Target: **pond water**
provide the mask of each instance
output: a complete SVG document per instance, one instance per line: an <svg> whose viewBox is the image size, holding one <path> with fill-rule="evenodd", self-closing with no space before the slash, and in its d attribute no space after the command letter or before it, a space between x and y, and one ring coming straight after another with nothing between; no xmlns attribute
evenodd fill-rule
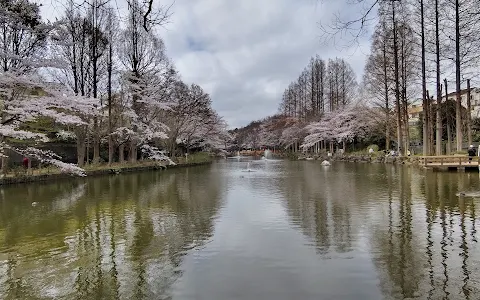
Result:
<svg viewBox="0 0 480 300"><path fill-rule="evenodd" d="M426 172L409 167L375 164L336 163L326 168L314 161L295 162L263 160L225 160L206 166L160 172L153 172L4 187L0 188L0 299L331 299L480 299L480 255L477 229L479 225L480 191L479 173L444 173ZM458 191L466 191L466 197L457 196Z"/></svg>

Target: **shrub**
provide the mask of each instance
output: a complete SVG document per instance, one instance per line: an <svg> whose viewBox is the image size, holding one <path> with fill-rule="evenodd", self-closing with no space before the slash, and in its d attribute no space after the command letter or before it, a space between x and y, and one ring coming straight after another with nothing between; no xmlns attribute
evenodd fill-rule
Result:
<svg viewBox="0 0 480 300"><path fill-rule="evenodd" d="M370 148L374 150L375 152L379 151L379 146L375 144L371 144L373 145L369 145L367 148L367 152L368 152Z"/></svg>

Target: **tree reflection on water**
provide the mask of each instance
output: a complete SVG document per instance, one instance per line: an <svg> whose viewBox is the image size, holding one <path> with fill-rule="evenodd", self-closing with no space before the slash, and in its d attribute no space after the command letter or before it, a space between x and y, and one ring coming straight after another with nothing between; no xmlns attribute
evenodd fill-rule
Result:
<svg viewBox="0 0 480 300"><path fill-rule="evenodd" d="M480 292L476 284L479 280L480 254L477 244L476 220L478 205L475 198L456 196L459 191L480 191L479 173L446 173L426 172L410 167L376 164L336 163L327 169L315 162L278 162L274 164L252 163L256 171L247 176L242 171L243 164L226 162L211 166L165 172L152 172L33 185L2 187L0 193L0 299L23 299L169 299L177 295L204 295L205 299L235 295L250 299L256 295L278 297L287 295L342 295L354 300L356 296L387 299L475 299ZM186 253L195 253L186 260ZM357 290L364 287L372 290Z"/></svg>
<svg viewBox="0 0 480 300"><path fill-rule="evenodd" d="M346 253L352 256L359 255L358 250L366 246L377 270L380 287L386 299L420 298L425 299L470 299L479 292L474 283L480 280L478 273L471 271L478 269L480 260L478 252L475 222L477 213L476 199L456 196L459 190L480 190L479 173L447 173L425 172L410 167L382 165L338 164L333 168L326 169L314 164L306 165L301 176L286 178L281 184L292 223L299 226L304 234L312 240L320 256L326 259Z"/></svg>
<svg viewBox="0 0 480 300"><path fill-rule="evenodd" d="M212 234L213 225L212 221L220 204L220 192L221 180L216 173L202 167L171 172L153 172L70 181L2 188L0 203L0 299L76 298L81 299L116 299L120 298L145 299L168 297L170 287L181 274L179 267L186 250L202 245ZM32 207L34 201L38 202L38 206Z"/></svg>

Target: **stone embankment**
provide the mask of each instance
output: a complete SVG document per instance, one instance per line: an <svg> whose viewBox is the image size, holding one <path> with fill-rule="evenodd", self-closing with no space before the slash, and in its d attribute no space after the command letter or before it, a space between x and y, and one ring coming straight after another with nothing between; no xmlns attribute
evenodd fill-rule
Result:
<svg viewBox="0 0 480 300"><path fill-rule="evenodd" d="M368 163L377 163L398 164L415 165L419 165L420 161L419 157L412 156L404 157L392 156L380 155L358 154L341 154L330 157L326 155L321 155L305 156L303 155L298 157L299 160L317 160L324 161L322 160L333 161L343 161L347 162Z"/></svg>

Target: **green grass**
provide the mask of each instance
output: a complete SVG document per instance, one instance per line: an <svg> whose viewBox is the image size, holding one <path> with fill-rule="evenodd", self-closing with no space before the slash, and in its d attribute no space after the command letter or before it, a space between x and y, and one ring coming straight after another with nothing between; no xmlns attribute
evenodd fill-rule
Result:
<svg viewBox="0 0 480 300"><path fill-rule="evenodd" d="M350 156L365 156L365 155L369 156L374 157L384 156L385 154L384 155L383 151L374 151L373 153L369 153L368 148L362 150L351 152L346 152L345 155Z"/></svg>
<svg viewBox="0 0 480 300"><path fill-rule="evenodd" d="M89 171L107 170L110 169L119 169L127 167L135 167L152 166L160 164L164 164L162 162L146 160L142 161L138 161L134 163L128 162L121 163L117 162L110 165L106 163L98 164L90 164L83 167L84 170L88 172Z"/></svg>
<svg viewBox="0 0 480 300"><path fill-rule="evenodd" d="M212 161L212 157L208 154L210 153L202 152L197 152L199 153L190 154L186 159L185 156L179 157L177 157L174 161L179 164L190 163L202 163Z"/></svg>
<svg viewBox="0 0 480 300"><path fill-rule="evenodd" d="M7 177L13 177L32 176L36 176L52 174L59 174L60 172L58 168L52 166L48 166L46 167L31 169L27 171L25 168L21 167L16 167L11 169L8 173L3 176Z"/></svg>

